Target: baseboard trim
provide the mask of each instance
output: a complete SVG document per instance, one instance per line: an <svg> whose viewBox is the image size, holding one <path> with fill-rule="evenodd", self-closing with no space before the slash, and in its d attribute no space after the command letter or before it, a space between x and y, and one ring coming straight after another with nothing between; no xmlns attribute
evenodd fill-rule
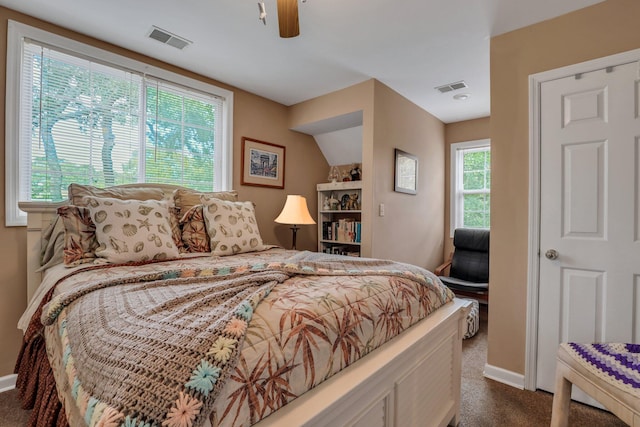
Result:
<svg viewBox="0 0 640 427"><path fill-rule="evenodd" d="M524 375L520 374L487 364L485 364L483 375L487 378L494 380L519 389L524 390Z"/></svg>
<svg viewBox="0 0 640 427"><path fill-rule="evenodd" d="M0 393L3 392L12 390L15 388L17 375L13 374L12 375L8 375L6 376L0 377Z"/></svg>

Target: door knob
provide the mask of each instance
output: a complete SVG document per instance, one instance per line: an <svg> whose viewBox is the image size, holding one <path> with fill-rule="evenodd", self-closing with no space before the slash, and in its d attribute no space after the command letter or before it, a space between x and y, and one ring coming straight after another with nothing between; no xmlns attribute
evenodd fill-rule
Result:
<svg viewBox="0 0 640 427"><path fill-rule="evenodd" d="M555 249L550 249L545 252L545 257L550 260L554 260L558 258L559 254Z"/></svg>

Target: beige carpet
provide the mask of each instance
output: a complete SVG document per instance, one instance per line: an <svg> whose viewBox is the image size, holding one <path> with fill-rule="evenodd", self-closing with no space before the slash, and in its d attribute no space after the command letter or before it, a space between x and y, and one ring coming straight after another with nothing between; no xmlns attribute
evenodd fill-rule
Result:
<svg viewBox="0 0 640 427"><path fill-rule="evenodd" d="M486 360L487 319L486 310L481 310L480 330L477 335L469 339L463 341L463 365L461 418L460 427L527 426L537 427L550 425L553 395L542 391L535 392L517 389L483 377L483 371ZM622 426L627 426L610 413L572 401L570 408L569 425L573 427Z"/></svg>
<svg viewBox="0 0 640 427"><path fill-rule="evenodd" d="M12 390L0 394L0 427L21 427L26 426L29 415L29 411L21 410L20 405L17 399L17 394L16 390Z"/></svg>
<svg viewBox="0 0 640 427"><path fill-rule="evenodd" d="M535 427L549 426L551 417L552 395L541 391L534 392L521 390L484 378L482 374L486 359L486 341L487 333L486 312L482 312L480 331L476 336L463 342L463 365L461 418L460 427L529 426ZM570 426L580 427L617 426L626 425L609 413L587 406L571 402ZM25 427L29 412L20 409L15 390L0 394L0 427Z"/></svg>

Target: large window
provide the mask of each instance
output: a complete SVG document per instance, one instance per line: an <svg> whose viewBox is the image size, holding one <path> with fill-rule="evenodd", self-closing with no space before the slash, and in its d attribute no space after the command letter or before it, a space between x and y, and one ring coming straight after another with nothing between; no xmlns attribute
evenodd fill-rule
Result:
<svg viewBox="0 0 640 427"><path fill-rule="evenodd" d="M8 70L15 70L8 76L7 121L7 193L7 225L21 225L26 223L17 208L17 200L63 201L67 196L67 187L72 182L95 185L99 187L138 182L154 182L183 185L205 191L229 189L231 168L229 122L230 92L202 83L19 24L10 22Z"/></svg>
<svg viewBox="0 0 640 427"><path fill-rule="evenodd" d="M451 144L451 151L451 237L455 228L483 228L488 229L490 225L490 175L491 156L489 139Z"/></svg>

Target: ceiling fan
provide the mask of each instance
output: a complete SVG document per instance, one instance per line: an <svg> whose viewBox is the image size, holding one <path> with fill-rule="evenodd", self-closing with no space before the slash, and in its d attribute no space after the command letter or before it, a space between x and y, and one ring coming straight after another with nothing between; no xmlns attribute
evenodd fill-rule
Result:
<svg viewBox="0 0 640 427"><path fill-rule="evenodd" d="M298 36L300 34L298 14L298 0L277 0L277 7L280 38L289 38ZM260 1L258 4L260 13L259 18L266 26L266 15L267 15L264 2Z"/></svg>

